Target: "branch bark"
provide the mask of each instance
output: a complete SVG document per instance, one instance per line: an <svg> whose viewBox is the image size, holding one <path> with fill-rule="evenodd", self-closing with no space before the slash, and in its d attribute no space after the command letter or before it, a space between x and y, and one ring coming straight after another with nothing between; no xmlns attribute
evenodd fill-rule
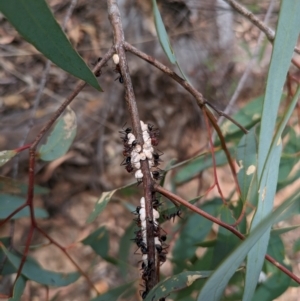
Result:
<svg viewBox="0 0 300 301"><path fill-rule="evenodd" d="M133 130L136 137L140 144L144 144L139 116L134 92L131 79L126 56L125 51L125 42L121 19L120 12L116 0L107 0L109 19L113 29L115 51L119 56L119 64L124 83L126 103L130 114ZM156 258L153 227L153 210L152 203L154 191L153 188L153 183L147 159L142 161L141 162L141 168L143 175L143 188L145 200L145 207L147 220L146 223L147 242L148 254L148 262L157 262ZM147 291L153 288L159 281L158 277L159 273L156 269L151 269L146 286ZM160 267L157 264L157 269Z"/></svg>

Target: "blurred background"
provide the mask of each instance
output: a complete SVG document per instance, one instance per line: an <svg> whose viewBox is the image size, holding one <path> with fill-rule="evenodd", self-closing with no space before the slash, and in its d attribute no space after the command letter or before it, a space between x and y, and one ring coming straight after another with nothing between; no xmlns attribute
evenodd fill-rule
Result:
<svg viewBox="0 0 300 301"><path fill-rule="evenodd" d="M110 254L117 257L120 237L124 234L124 228L132 221L132 216L122 203L125 199L129 204L138 205L137 194L116 197L98 218L96 223L87 225L86 220L101 193L132 182L133 178L120 164L123 159L119 130L130 125L124 97L124 86L115 79L119 76L114 71L114 65L111 60L102 71L99 82L104 91L100 93L91 87L86 87L76 98L71 105L77 116L78 126L75 142L65 156L48 164L38 161L36 171L36 183L51 190L49 195L35 198L36 204L48 211L49 218L40 221L40 225L53 237L65 246L78 241L103 224L110 230ZM182 0L157 1L175 53L182 69L195 87L211 102L221 110L225 109L246 69L248 73L231 113L235 112L249 101L263 93L271 49L269 42L249 21L235 12L223 0ZM0 150L17 148L32 141L62 102L74 89L77 79L52 64L46 80L46 87L36 101L41 81L45 76L46 59L32 46L21 38L1 14L0 17ZM207 146L207 133L201 113L191 97L180 86L150 65L128 53L129 66L141 119L160 128L159 150L164 152L162 170L171 159L185 160ZM78 0L66 26L66 35L91 69L95 63L112 46L112 33L106 10L106 1L94 1ZM178 72L168 61L157 39L150 1L136 0L119 1L126 41ZM69 252L85 271L94 265L89 274L101 293L111 288L124 282L116 267L97 258L90 248L74 244ZM74 271L70 262L52 245L32 252L45 268L60 271ZM267 23L274 29L277 21L280 1L239 0L260 19L264 21L268 10ZM1 175L26 182L28 171L28 154L27 151L1 168ZM59 289L60 300L88 300L92 297L90 289L81 277L74 285ZM198 179L180 188L180 194L189 199L208 188L213 180L213 174L208 172L201 176L201 188ZM49 5L59 23L63 22L71 1L48 0ZM28 219L19 219L15 226L14 242L18 245L24 245L29 224ZM43 300L45 292L41 287L31 282L27 287L24 300ZM226 170L219 176L225 191L232 185ZM41 243L45 239L36 235L33 243ZM132 256L131 263L136 266L139 256ZM0 234L7 233L9 225L0 230ZM51 289L50 297L56 293L58 289ZM132 279L138 278L137 268ZM165 273L170 269L166 263Z"/></svg>

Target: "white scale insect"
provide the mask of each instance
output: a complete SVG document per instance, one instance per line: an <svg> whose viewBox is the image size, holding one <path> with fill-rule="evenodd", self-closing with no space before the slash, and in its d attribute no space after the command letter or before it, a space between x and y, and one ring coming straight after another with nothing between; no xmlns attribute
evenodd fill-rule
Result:
<svg viewBox="0 0 300 301"><path fill-rule="evenodd" d="M140 161L142 161L148 159L148 163L150 168L154 166L154 162L153 155L154 150L151 143L151 139L148 130L148 125L146 124L142 121L140 121L142 132L144 142L143 147L139 144L137 144L134 148L131 153L131 162L133 165L137 170L135 173L135 177L139 183L140 182L141 182L143 178L143 174L141 170L141 165ZM128 139L128 143L131 144L136 140L134 134L130 133L127 135ZM152 172L151 175L152 177Z"/></svg>
<svg viewBox="0 0 300 301"><path fill-rule="evenodd" d="M142 233L143 241L146 247L147 247L147 238L146 229L147 225L146 220L145 199L143 196L140 201L140 207L139 214L141 222ZM153 207L153 214L154 224L157 228L159 224L158 221L158 220L160 216L159 212L155 209ZM147 267L148 263L148 256L147 254L143 254L142 256L142 260ZM161 243L158 237L155 237L155 245L161 245Z"/></svg>

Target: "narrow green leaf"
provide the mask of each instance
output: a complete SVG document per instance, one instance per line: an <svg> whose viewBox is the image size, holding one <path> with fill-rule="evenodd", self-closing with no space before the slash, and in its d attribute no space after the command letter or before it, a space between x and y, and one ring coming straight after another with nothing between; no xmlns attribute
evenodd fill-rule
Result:
<svg viewBox="0 0 300 301"><path fill-rule="evenodd" d="M177 185L185 183L189 181L196 176L202 171L208 168L213 166L213 162L211 154L207 155L209 156L202 156L195 159L191 161L182 168L177 172L174 178L174 180L176 184ZM219 166L225 165L227 162L227 158L223 150L219 150L215 152L216 165ZM230 154L233 154L234 150L235 149L231 148L229 150Z"/></svg>
<svg viewBox="0 0 300 301"><path fill-rule="evenodd" d="M22 271L22 275L29 279L41 284L46 285L59 287L68 285L76 281L80 276L80 274L76 272L74 273L58 273L43 269L39 265L33 258L27 257L24 265ZM2 244L1 247L6 256L9 261L14 267L17 270L20 265L21 261L20 256L8 251Z"/></svg>
<svg viewBox="0 0 300 301"><path fill-rule="evenodd" d="M25 278L21 275L20 275L15 284L13 288L13 295L12 297L7 300L9 301L20 301L26 285L26 278Z"/></svg>
<svg viewBox="0 0 300 301"><path fill-rule="evenodd" d="M161 298L166 297L171 293L174 291L177 291L190 286L196 281L202 279L208 278L211 274L213 272L209 271L199 271L195 272L191 271L186 271L171 277L169 277L159 283L150 291L145 300L146 301L156 301L160 299Z"/></svg>
<svg viewBox="0 0 300 301"><path fill-rule="evenodd" d="M3 150L5 151L0 151L0 166L2 166L6 163L18 153L14 150Z"/></svg>
<svg viewBox="0 0 300 301"><path fill-rule="evenodd" d="M15 210L25 203L26 201L25 199L15 196L3 194L0 194L0 219L4 219L9 215ZM12 219L16 219L24 217L28 217L30 216L29 207L27 206L20 211L12 217ZM45 210L41 208L34 208L35 217L38 218L48 218L49 216L46 210Z"/></svg>
<svg viewBox="0 0 300 301"><path fill-rule="evenodd" d="M272 301L278 297L288 288L291 281L290 277L284 273L280 271L277 267L267 261L265 264L265 269L267 276L267 280L260 284L255 292L254 296L252 300L257 300ZM283 265L291 271L291 266L286 264L285 255L285 250L284 245L282 240L278 234L271 234L269 243L267 253L271 256L278 262Z"/></svg>
<svg viewBox="0 0 300 301"><path fill-rule="evenodd" d="M120 271L124 278L127 276L128 272L128 261L130 250L132 243L131 239L134 238L134 230L137 226L132 222L126 229L120 241L118 255L120 266Z"/></svg>
<svg viewBox="0 0 300 301"><path fill-rule="evenodd" d="M77 127L76 115L75 115L74 111L68 108L60 118L59 118L49 136L46 143L41 146L38 151L40 159L47 161L52 161L64 155L69 149L76 135Z"/></svg>
<svg viewBox="0 0 300 301"><path fill-rule="evenodd" d="M91 246L94 251L103 258L105 259L108 255L109 247L109 235L107 230L105 226L101 227L96 230L83 240L82 239L82 244Z"/></svg>
<svg viewBox="0 0 300 301"><path fill-rule="evenodd" d="M254 230L259 223L259 222L272 211L273 207L273 203L276 192L277 182L279 167L280 157L282 148L282 144L280 142L272 152L269 158L268 163L264 170L258 192L258 203L255 215L252 221L250 234L253 228ZM271 230L271 225L265 232L262 236L257 242L255 246L250 250L247 257L246 280L247 285L245 285L244 296L245 300L251 300L254 293L264 260L264 256L266 253L269 239L269 235Z"/></svg>
<svg viewBox="0 0 300 301"><path fill-rule="evenodd" d="M272 301L274 300L287 290L291 281L291 279L284 273L277 271L279 272L275 273L269 277L268 278L265 282L260 285L255 292L252 301L262 300L265 301Z"/></svg>
<svg viewBox="0 0 300 301"><path fill-rule="evenodd" d="M273 136L275 126L283 87L300 30L300 1L282 1L281 4L279 16L268 76L262 114L259 140L258 155L258 162L257 171L259 199L255 215L252 221L250 232L271 212L273 205L277 185L279 164L281 152L281 136L285 126L296 103L295 98L289 106L280 123L275 136ZM270 227L250 251L247 258L246 279L243 301L250 301L252 299L262 267L269 239ZM300 92L298 88L297 94Z"/></svg>
<svg viewBox="0 0 300 301"><path fill-rule="evenodd" d="M252 100L248 103L236 113L231 117L240 124L248 129L249 128L253 127L253 125L260 121L264 95L262 95ZM221 129L225 137L228 136L232 135L241 130L234 124L229 120L226 119L222 125L221 124Z"/></svg>
<svg viewBox="0 0 300 301"><path fill-rule="evenodd" d="M158 8L156 0L152 0L153 10L155 25L159 40L162 47L169 60L172 64L176 64L176 58L173 50L167 33Z"/></svg>
<svg viewBox="0 0 300 301"><path fill-rule="evenodd" d="M285 180L278 183L277 188L277 192L282 189L283 189L292 183L293 183L300 178L300 168L299 170L291 173L290 174Z"/></svg>
<svg viewBox="0 0 300 301"><path fill-rule="evenodd" d="M284 182L288 177L292 170L299 160L300 144L300 135L297 136L297 135L295 131L292 127L289 129L288 140L286 144L285 144L281 158L279 170L279 175L278 182Z"/></svg>
<svg viewBox="0 0 300 301"><path fill-rule="evenodd" d="M230 279L237 269L241 264L250 250L260 238L268 229L271 225L278 222L281 218L281 217L286 215L286 211L296 206L300 206L296 203L298 202L300 196L299 192L294 198L290 199L277 208L275 211L265 218L235 250L228 256L226 260L222 262L220 266L216 269L206 282L199 295L196 301L219 301Z"/></svg>
<svg viewBox="0 0 300 301"><path fill-rule="evenodd" d="M213 269L230 254L231 251L239 244L240 240L233 234L226 229L222 227L220 227L217 236L216 243L214 247L213 258L211 269ZM220 219L228 224L234 224L235 220L232 215L232 213L228 208L227 206L223 206L219 209L221 209Z"/></svg>
<svg viewBox="0 0 300 301"><path fill-rule="evenodd" d="M295 252L299 252L300 250L300 239L298 239L294 242L293 251Z"/></svg>
<svg viewBox="0 0 300 301"><path fill-rule="evenodd" d="M296 44L299 33L300 24L300 20L299 16L300 12L300 1L282 1L280 11L274 44L268 76L265 96L263 106L261 128L258 157L258 174L260 179L272 141L273 134L283 87L290 64L294 48Z"/></svg>
<svg viewBox="0 0 300 301"><path fill-rule="evenodd" d="M185 268L187 268L187 263L195 254L197 248L196 244L203 241L211 230L212 222L202 217L197 214L191 214L186 223L181 231L181 235L176 241L175 245L172 252L172 261L176 264L174 268L175 273L181 272ZM216 199L203 205L201 209L208 213L212 215L216 215L222 203L220 199Z"/></svg>
<svg viewBox="0 0 300 301"><path fill-rule="evenodd" d="M118 189L113 190L108 192L103 192L97 202L92 212L89 216L87 220L87 223L89 223L93 222L96 218L105 208L107 204L110 200L111 198Z"/></svg>
<svg viewBox="0 0 300 301"><path fill-rule="evenodd" d="M120 297L133 286L133 282L131 282L126 284L125 284L116 288L112 289L106 293L103 294L97 297L90 300L91 301L103 301L118 300L119 298Z"/></svg>
<svg viewBox="0 0 300 301"><path fill-rule="evenodd" d="M85 81L98 90L101 90L96 78L80 56L74 49L57 22L45 1L41 0L38 1L34 0L0 0L0 10L21 35L30 43L33 45L50 60L64 70Z"/></svg>
<svg viewBox="0 0 300 301"><path fill-rule="evenodd" d="M298 225L296 225L288 227L273 229L271 231L271 235L280 235L296 229L300 227L299 223Z"/></svg>
<svg viewBox="0 0 300 301"><path fill-rule="evenodd" d="M21 182L17 180L15 180L11 178L0 176L0 190L2 193L6 193L20 195L27 195L28 187L28 185ZM48 189L37 185L34 186L34 191L35 195L47 194L49 191Z"/></svg>
<svg viewBox="0 0 300 301"><path fill-rule="evenodd" d="M257 162L257 139L255 131L255 127L250 130L248 134L243 136L241 140L238 145L237 150L236 160L240 168L237 175L238 180L241 191L241 196L243 203L249 202L249 189L253 180L253 178L256 174ZM257 191L257 188L253 187L251 189Z"/></svg>
<svg viewBox="0 0 300 301"><path fill-rule="evenodd" d="M209 240L201 242L195 244L195 246L206 248L210 248L215 246L216 242L216 241L214 238L213 240Z"/></svg>

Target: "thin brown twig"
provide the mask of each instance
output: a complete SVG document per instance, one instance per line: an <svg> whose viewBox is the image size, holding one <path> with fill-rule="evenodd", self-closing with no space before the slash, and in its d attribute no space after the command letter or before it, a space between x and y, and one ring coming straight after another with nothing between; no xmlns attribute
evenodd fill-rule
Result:
<svg viewBox="0 0 300 301"><path fill-rule="evenodd" d="M252 22L252 24L259 28L262 32L263 31L270 42L273 43L275 38L275 31L269 27L262 21L257 18L254 14L236 1L234 0L223 0L225 1L235 10L242 15ZM300 49L297 47L295 47L293 51L300 55Z"/></svg>
<svg viewBox="0 0 300 301"><path fill-rule="evenodd" d="M204 98L202 94L198 91L190 84L173 71L169 68L161 63L151 56L139 50L133 46L126 42L124 42L125 49L129 51L144 60L157 68L172 78L177 82L193 96L201 106L205 105L206 100Z"/></svg>
<svg viewBox="0 0 300 301"><path fill-rule="evenodd" d="M260 49L261 49L261 45L264 39L264 33L260 32L253 54L244 71L238 82L237 87L236 87L234 92L227 105L223 112L221 112L225 115L220 114L218 113L220 117L218 120L218 125L220 126L223 122L225 118L225 117L233 122L234 122L229 115L232 111L232 109L238 98L240 94L255 63L258 57ZM274 0L271 0L267 11L264 19L264 23L267 24L274 7ZM215 141L216 133L215 131L213 134L213 141ZM225 114L226 114L228 115L226 117Z"/></svg>
<svg viewBox="0 0 300 301"><path fill-rule="evenodd" d="M246 237L241 233L234 227L224 222L209 214L197 207L173 193L165 189L157 184L155 184L154 187L155 190L163 195L168 198L171 198L175 200L191 210L196 213L215 223L231 232L242 240L244 240ZM266 253L265 258L267 260L295 281L300 284L300 278L298 277L277 261L272 257Z"/></svg>
<svg viewBox="0 0 300 301"><path fill-rule="evenodd" d="M125 52L125 42L120 13L116 0L107 0L109 19L113 29L114 43L115 50L119 57L119 64L124 83L126 103L130 114L133 129L138 141L143 144L143 139L140 121L135 97L132 84ZM143 186L145 201L145 209L147 218L146 223L148 258L148 262L157 262L156 258L154 234L153 229L153 214L152 201L154 192L153 191L153 182L148 164L148 160L142 160L141 163L141 168L143 175ZM159 264L158 263L156 269L151 269L148 277L149 281L146 282L146 291L151 289L159 282L158 275Z"/></svg>
<svg viewBox="0 0 300 301"><path fill-rule="evenodd" d="M51 127L64 111L68 105L72 102L79 93L86 85L86 83L82 81L79 81L74 90L57 110L53 116L49 121L42 129L39 133L34 141L31 146L31 149L36 149L36 148L38 144L41 140L44 135ZM93 73L96 74L106 63L112 56L114 52L114 50L112 46L98 63L93 70Z"/></svg>
<svg viewBox="0 0 300 301"><path fill-rule="evenodd" d="M30 232L27 239L24 252L22 256L21 263L18 269L16 278L15 279L15 283L20 275L26 260L28 251L30 246L34 229L39 229L37 225L34 213L34 206L33 202L34 190L35 166L36 153L36 149L39 143L45 134L64 111L69 104L71 103L81 90L85 87L86 83L82 81L80 81L75 88L75 90L71 94L58 109L53 116L48 122L41 130L34 141L31 145L29 149L29 174L27 198L26 202L18 208L4 220L6 221L24 207L29 206L31 223ZM105 64L112 56L114 52L113 46L111 47L102 59L98 63L93 70L94 74L97 74ZM74 261L68 256L68 257L74 264ZM91 284L91 281L88 282ZM28 146L25 147L28 148ZM81 271L81 269L78 270Z"/></svg>
<svg viewBox="0 0 300 301"><path fill-rule="evenodd" d="M205 101L205 104L212 108L218 115L225 118L229 120L238 127L246 134L248 133L248 130L232 118L231 116L224 112L219 110L218 108L211 103L207 101ZM219 126L219 121L218 124Z"/></svg>
<svg viewBox="0 0 300 301"><path fill-rule="evenodd" d="M208 121L208 117L206 113L205 109L203 106L202 110L204 117L206 126L208 133L208 138L210 146L212 158L213 165L213 169L215 185L216 185L219 193L224 204L225 205L227 205L227 203L220 186L216 169L217 168L215 154L214 147L212 139L212 135L209 122Z"/></svg>
<svg viewBox="0 0 300 301"><path fill-rule="evenodd" d="M176 81L192 95L195 99L197 103L201 110L204 110L207 116L214 128L218 135L220 139L221 145L225 153L236 185L238 193L240 194L240 188L236 177L236 173L235 168L232 161L231 156L226 146L226 144L221 131L214 116L211 112L207 107L207 105L211 106L217 113L221 113L216 107L208 102L199 91L198 91L186 81L169 68L158 61L154 58L139 50L133 46L126 42L124 44L126 49L149 63L168 75ZM234 120L234 124L241 128L246 134L248 132L244 127L235 121ZM232 118L229 119L232 120Z"/></svg>

